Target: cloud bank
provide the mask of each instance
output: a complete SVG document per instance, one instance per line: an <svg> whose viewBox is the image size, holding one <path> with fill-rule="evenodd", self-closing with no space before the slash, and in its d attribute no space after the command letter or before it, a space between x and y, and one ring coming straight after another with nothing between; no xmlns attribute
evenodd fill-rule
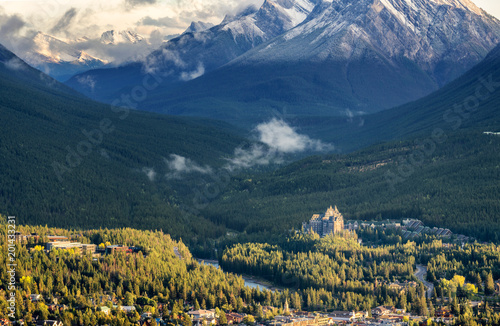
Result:
<svg viewBox="0 0 500 326"><path fill-rule="evenodd" d="M54 26L50 29L50 33L57 34L61 32L62 31L66 32L66 31L74 19L77 13L77 12L76 8L69 8Z"/></svg>
<svg viewBox="0 0 500 326"><path fill-rule="evenodd" d="M273 164L279 164L284 161L283 156L286 154L295 154L303 152L324 152L334 150L334 145L323 143L322 141L313 139L306 135L300 134L282 119L273 118L269 121L258 125L254 130L257 135L256 137L259 143L252 144L249 148L237 148L232 158L228 159L228 164L224 167L231 171L243 168L249 168L255 166Z"/></svg>
<svg viewBox="0 0 500 326"><path fill-rule="evenodd" d="M226 159L227 163L222 168L232 172L245 168L250 168L256 166L263 166L271 164L279 164L284 162L284 155L289 154L294 154L306 152L324 152L333 150L335 146L321 142L323 141L312 139L306 135L300 134L283 120L274 118L269 121L258 125L254 130L255 134L256 142L237 147L234 151L231 157ZM173 154L166 162L170 171L167 175L167 179L179 179L185 174L192 173L211 174L215 170L208 166L204 167L185 157Z"/></svg>
<svg viewBox="0 0 500 326"><path fill-rule="evenodd" d="M0 27L0 34L3 35L11 35L16 36L19 31L26 25L26 23L21 17L17 15L9 16L4 15L0 15L0 21L4 21L3 22Z"/></svg>

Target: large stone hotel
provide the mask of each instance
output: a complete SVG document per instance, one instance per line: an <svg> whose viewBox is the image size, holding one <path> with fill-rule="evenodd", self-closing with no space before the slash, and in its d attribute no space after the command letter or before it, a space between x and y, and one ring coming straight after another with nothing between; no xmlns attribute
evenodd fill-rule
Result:
<svg viewBox="0 0 500 326"><path fill-rule="evenodd" d="M323 215L318 214L314 214L309 222L303 222L302 226L303 232L314 232L323 237L331 233L333 234L341 232L344 230L344 219L342 215L339 211L337 207L333 208L334 207L330 206Z"/></svg>

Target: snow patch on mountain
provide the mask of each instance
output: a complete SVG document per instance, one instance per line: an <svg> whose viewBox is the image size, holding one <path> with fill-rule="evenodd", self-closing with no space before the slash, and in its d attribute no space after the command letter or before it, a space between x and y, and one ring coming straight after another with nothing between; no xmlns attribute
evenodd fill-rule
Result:
<svg viewBox="0 0 500 326"><path fill-rule="evenodd" d="M45 63L52 63L56 64L61 63L87 64L98 65L103 65L107 63L107 60L101 59L91 55L83 50L80 50L78 44L81 42L86 42L89 38L81 38L77 40L70 40L58 38L39 32L32 38L33 44L32 49L26 54L25 59L28 63L37 67Z"/></svg>
<svg viewBox="0 0 500 326"><path fill-rule="evenodd" d="M167 42L161 49L155 51L144 60L144 71L150 73L161 73L165 76L180 81L187 81L198 77L229 62L245 52L279 35L300 23L305 19L313 9L317 0L266 0L259 9L252 6L246 8L241 12L232 16L226 16L221 24L202 31L190 32L201 28L205 28L209 26L198 26L200 22L192 24L184 34Z"/></svg>
<svg viewBox="0 0 500 326"><path fill-rule="evenodd" d="M105 44L117 44L124 43L135 44L139 42L148 41L144 37L134 32L129 30L125 30L121 31L110 30L105 32L101 36L100 41Z"/></svg>
<svg viewBox="0 0 500 326"><path fill-rule="evenodd" d="M248 40L252 42L255 41L256 37L260 37L261 38L265 37L265 32L260 29L256 24L255 18L250 16L246 16L239 20L230 22L223 27L222 30L231 32L232 35L235 42L239 42L237 41L238 36L244 36Z"/></svg>
<svg viewBox="0 0 500 326"><path fill-rule="evenodd" d="M201 22L203 21L199 21L197 22L192 22L189 27L185 30L183 34L188 33L193 33L202 32L209 29L215 25L211 23Z"/></svg>
<svg viewBox="0 0 500 326"><path fill-rule="evenodd" d="M404 57L418 62L423 69L430 69L441 60L457 61L478 61L500 41L500 21L488 15L468 0L360 0L355 3L349 0L334 0L319 3L304 22L286 32L262 48L248 53L237 60L250 62L310 60L331 58L336 60L350 58L354 55L363 55L365 49L369 49L389 58Z"/></svg>

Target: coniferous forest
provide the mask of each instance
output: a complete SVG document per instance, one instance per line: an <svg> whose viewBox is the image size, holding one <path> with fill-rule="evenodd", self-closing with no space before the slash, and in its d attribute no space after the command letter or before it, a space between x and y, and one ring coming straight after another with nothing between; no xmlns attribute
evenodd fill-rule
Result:
<svg viewBox="0 0 500 326"><path fill-rule="evenodd" d="M153 324L157 318L169 325L191 325L191 319L187 312L192 309L216 309L220 317L227 312L247 313L260 321L273 319L275 315L284 313L283 306L286 301L295 310L327 312L333 310L368 311L379 305L393 306L420 316L433 316L437 307L449 305L461 324L473 325L487 316L487 325L496 325L500 320L500 314L494 312L495 301L487 302L495 290L492 281L500 276L500 248L492 244L468 244L463 247L430 237L408 241L383 233L375 246L370 232L346 232L321 238L315 234L291 233L287 236L270 239L273 243L251 243L228 245L221 255L220 263L223 270L198 263L184 244L159 231L141 231L128 228L75 231L37 226L18 226L18 230L24 234L38 233L39 239L30 238L26 243L8 241L6 228L2 228L0 236L2 250L7 252L9 244L15 243L17 262L15 301L15 318L22 318L29 323L37 319L59 319L66 325L131 325L137 323L142 313L151 313ZM99 255L82 254L72 250L53 250L45 252L42 245L48 236L56 234L84 243L92 243L102 247L112 244L121 244L135 248L133 253L118 252ZM0 318L9 316L8 279L7 256L2 255L0 265ZM229 272L250 274L273 283L280 290L261 290L245 286L242 278ZM428 268L428 281L436 285L430 296L415 274L415 266L423 266ZM484 300L486 306L479 310L471 308L468 303L472 300ZM275 310L263 313L262 306L273 306ZM42 300L30 300L31 296L40 294ZM134 307L127 312L120 307Z"/></svg>

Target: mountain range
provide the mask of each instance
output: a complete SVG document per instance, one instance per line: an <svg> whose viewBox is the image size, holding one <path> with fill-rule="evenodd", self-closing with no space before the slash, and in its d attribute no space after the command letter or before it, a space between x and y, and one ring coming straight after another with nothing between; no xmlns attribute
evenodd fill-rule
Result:
<svg viewBox="0 0 500 326"><path fill-rule="evenodd" d="M268 0L256 11L251 8L235 17L228 17L221 24L201 33L186 34L169 42L159 50L152 53L142 64L128 65L111 70L101 69L87 72L70 79L67 84L88 96L105 101L112 101L123 93L129 93L147 73L162 76L161 86L149 92L146 99L137 104L138 109L177 115L202 116L220 119L246 127L269 117L271 112L285 110L291 116L335 116L372 113L417 99L430 93L459 76L481 60L500 40L500 22L467 0L365 0L354 3L345 0L309 2L288 0L274 1ZM93 81L92 88L80 81L89 79Z"/></svg>
<svg viewBox="0 0 500 326"><path fill-rule="evenodd" d="M159 74L163 80L161 90L170 89L179 84L196 78L207 72L215 70L253 48L283 33L303 21L315 6L316 1L304 0L294 1L280 0L278 1L265 1L260 8L249 7L237 15L225 17L221 24L200 32L187 32L178 37L171 40L145 58L142 63L134 63L111 69L98 69L74 76L67 84L94 99L112 101L123 92L128 91L142 82L145 74ZM89 79L93 80L93 87L80 81Z"/></svg>
<svg viewBox="0 0 500 326"><path fill-rule="evenodd" d="M498 149L500 145L500 44L478 64L461 76L437 91L419 100L391 109L369 115L349 117L316 117L292 119L288 121L302 133L332 143L339 155L315 155L292 163L268 173L242 172L225 189L201 214L213 222L248 234L263 232L279 232L285 228L298 227L310 213L323 209L324 203L333 200L342 206L347 218L370 219L378 215L384 218L411 217L421 219L428 225L450 228L453 232L471 235L483 240L500 239L500 226L497 222L500 206L497 199L500 192L499 176Z"/></svg>
<svg viewBox="0 0 500 326"><path fill-rule="evenodd" d="M76 74L90 70L103 67L109 64L116 65L135 60L138 55L142 55L149 54L153 49L161 44L152 44L149 39L130 30L123 30L121 31L111 30L105 32L98 38L91 38L84 36L77 39L65 39L56 37L42 32L38 32L32 37L25 40L23 47L29 46L29 50L19 53L21 58L34 67L44 72L54 78L60 81L64 81ZM125 57L122 53L116 61L118 52L130 52Z"/></svg>
<svg viewBox="0 0 500 326"><path fill-rule="evenodd" d="M194 23L186 32L163 45L140 62L77 74L65 85L35 69L0 45L0 156L0 212L19 215L19 223L56 225L60 227L112 227L162 228L176 237L187 236L194 244L224 236L228 232L257 233L264 229L277 233L294 226L333 198L349 217L366 218L379 214L385 217L409 217L422 219L427 223L488 239L500 236L498 192L499 167L497 150L499 143L500 65L499 22L466 0L360 0L355 5L347 1L268 0L258 9L251 7L213 27ZM103 38L110 42L143 40L113 31ZM85 95L109 101L126 98L136 103L99 104ZM317 155L288 164L307 150L337 154ZM273 160L284 166L275 170L250 164L251 159L262 165ZM154 87L144 81L146 76L163 83ZM136 100L142 86L145 91L144 99ZM163 115L147 110L194 117ZM232 175L221 181L220 172ZM232 169L236 162L246 170Z"/></svg>
<svg viewBox="0 0 500 326"><path fill-rule="evenodd" d="M0 47L0 107L2 111L0 146L2 189L0 193L0 210L20 216L21 223L41 223L69 227L109 226L160 227L176 236L189 236L194 243L226 234L228 230L245 231L251 234L265 228L276 232L294 226L312 211L320 209L325 202L334 198L350 217L365 218L381 213L385 217L407 216L424 219L429 225L445 226L455 231L491 239L500 232L495 220L498 209L498 184L490 182L498 178L498 162L495 149L498 145L498 104L500 100L500 47L496 48L479 64L460 78L425 98L398 108L366 116L364 139L352 138L326 118L327 131L352 149L366 146L385 137L396 141L372 146L348 155L314 156L291 164L269 174L247 169L236 174L220 189L211 182L221 182L217 173L242 144L248 146L240 130L223 123L204 119L166 116L114 107L90 101L66 86L30 67L5 48ZM205 186L218 189L206 204L192 191ZM196 175L183 175L177 180L169 176L176 164ZM424 153L424 160L410 165L411 173L400 168L409 164L418 150ZM180 208L194 204L195 198L204 209L193 215ZM355 116L352 121L359 129L364 127ZM100 128L111 132L97 136ZM376 128L383 137L375 137ZM315 120L313 126L324 127ZM300 131L308 130L305 124Z"/></svg>
<svg viewBox="0 0 500 326"><path fill-rule="evenodd" d="M309 117L293 118L289 121L303 132L313 137L336 144L337 152L350 152L377 143L419 135L430 136L435 129L452 130L459 128L479 127L483 130L496 130L500 124L497 103L500 103L500 45L497 45L483 60L461 76L438 90L422 98L403 105L369 115L345 117Z"/></svg>
<svg viewBox="0 0 500 326"><path fill-rule="evenodd" d="M78 48L78 43L90 41L86 38L82 38L78 40L62 40L50 35L39 32L30 40L33 45L30 52L24 53L23 58L27 62L34 67L59 80L65 80L73 75L84 71L101 67L108 63L107 61L93 56Z"/></svg>

